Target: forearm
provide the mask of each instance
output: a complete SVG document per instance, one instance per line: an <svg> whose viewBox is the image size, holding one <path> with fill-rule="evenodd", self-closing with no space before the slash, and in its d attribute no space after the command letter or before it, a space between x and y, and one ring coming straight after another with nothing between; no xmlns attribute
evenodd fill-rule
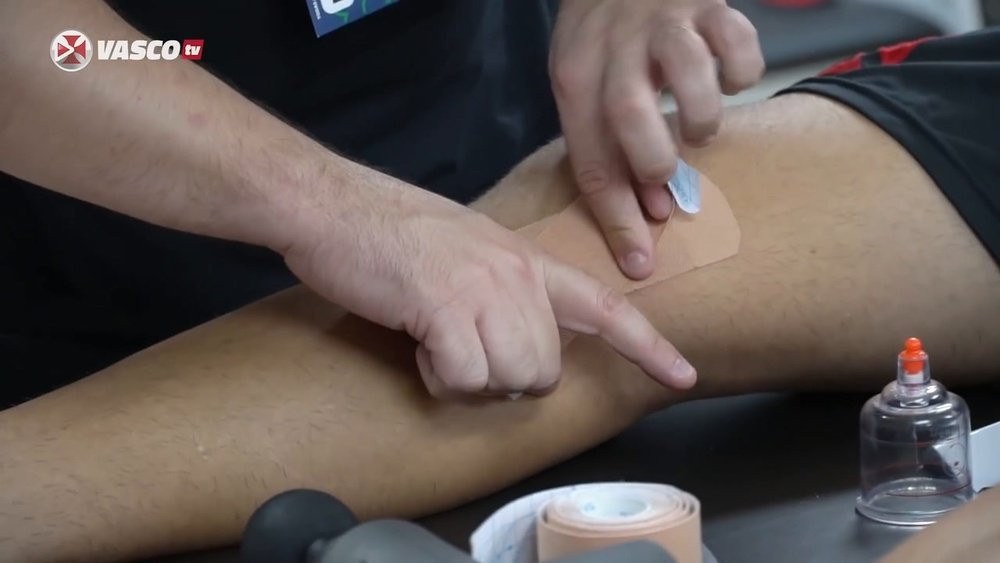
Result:
<svg viewBox="0 0 1000 563"><path fill-rule="evenodd" d="M96 45L97 38L134 39L143 37L101 1L13 0L0 8L0 75L4 76L0 97L0 169L44 187L163 226L277 248L283 247L306 216L315 211L317 201L334 201L348 209L368 170L342 159L249 101L220 80L190 61L100 61L95 59L83 71L71 73L58 70L45 55L53 35L67 28L83 28Z"/></svg>
<svg viewBox="0 0 1000 563"><path fill-rule="evenodd" d="M177 337L80 382L0 414L0 426L17 439L1 443L0 477L17 485L0 488L0 559L21 561L124 560L170 551L232 543L258 502L284 489L304 486L333 491L363 517L424 515L471 499L544 468L618 432L654 406L648 397L639 394L642 375L623 381L601 368L591 353L574 353L564 361L567 378L557 393L542 400L527 398L514 402L492 399L466 404L443 403L429 397L414 369L412 342L404 336L345 315L300 287Z"/></svg>

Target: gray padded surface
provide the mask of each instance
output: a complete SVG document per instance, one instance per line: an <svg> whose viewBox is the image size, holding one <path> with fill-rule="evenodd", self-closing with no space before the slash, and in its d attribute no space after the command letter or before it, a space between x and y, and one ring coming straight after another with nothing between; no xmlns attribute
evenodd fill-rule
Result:
<svg viewBox="0 0 1000 563"><path fill-rule="evenodd" d="M774 69L842 57L886 45L941 33L940 29L923 19L894 7L870 5L853 1L835 0L825 5L812 8L794 9L772 7L755 0L730 0L728 4L744 13L757 27L762 48L768 67Z"/></svg>
<svg viewBox="0 0 1000 563"><path fill-rule="evenodd" d="M499 493L460 508L422 520L422 525L462 548L474 528L493 511L512 499L546 488L581 482L615 480L655 481L671 483L698 495L703 505L705 543L721 563L865 562L883 555L914 531L871 523L855 515L852 507L857 490L857 415L867 395L804 395L762 394L681 404L644 419L616 438L580 456ZM975 428L1000 419L1000 386L959 391L969 402ZM164 559L156 563L236 563L235 550Z"/></svg>

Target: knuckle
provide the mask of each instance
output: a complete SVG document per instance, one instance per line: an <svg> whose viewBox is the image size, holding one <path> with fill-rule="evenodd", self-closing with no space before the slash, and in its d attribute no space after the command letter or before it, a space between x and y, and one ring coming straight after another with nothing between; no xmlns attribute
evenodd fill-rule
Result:
<svg viewBox="0 0 1000 563"><path fill-rule="evenodd" d="M593 195L609 188L611 180L610 175L606 167L595 162L587 162L575 168L574 176L579 189L585 195Z"/></svg>
<svg viewBox="0 0 1000 563"><path fill-rule="evenodd" d="M721 122L721 115L717 112L706 112L706 115L699 119L696 118L693 124L695 127L705 132L705 134L710 135L717 133Z"/></svg>
<svg viewBox="0 0 1000 563"><path fill-rule="evenodd" d="M735 94L756 84L760 79L762 73L758 71L748 71L744 72L734 72L731 77L726 77L727 94Z"/></svg>
<svg viewBox="0 0 1000 563"><path fill-rule="evenodd" d="M510 392L520 392L532 388L538 379L538 371L528 362L522 360L511 366L505 373L499 374L492 378L491 387L499 391Z"/></svg>
<svg viewBox="0 0 1000 563"><path fill-rule="evenodd" d="M737 50L746 48L748 44L757 41L757 30L750 20L740 12L732 8L726 8L723 12L723 16L718 18L719 34L724 47L728 49Z"/></svg>
<svg viewBox="0 0 1000 563"><path fill-rule="evenodd" d="M562 370L560 361L558 358L544 369L541 374L541 382L547 387L556 385L560 379Z"/></svg>
<svg viewBox="0 0 1000 563"><path fill-rule="evenodd" d="M446 379L442 378L445 387L450 391L466 393L473 393L482 391L486 388L488 381L487 375L474 359L468 358L460 365L459 372Z"/></svg>
<svg viewBox="0 0 1000 563"><path fill-rule="evenodd" d="M597 306L604 324L613 324L625 314L629 306L627 298L621 293L610 287L603 287L598 293L597 302Z"/></svg>
<svg viewBox="0 0 1000 563"><path fill-rule="evenodd" d="M524 362L517 376L510 378L511 389L517 391L522 391L536 387L541 378L541 373L536 362Z"/></svg>
<svg viewBox="0 0 1000 563"><path fill-rule="evenodd" d="M682 127L688 139L698 139L713 135L718 131L721 121L721 110L714 105L707 104L703 107L699 108L688 107L687 115L684 116Z"/></svg>
<svg viewBox="0 0 1000 563"><path fill-rule="evenodd" d="M509 344L508 349L504 351L497 364L498 378L505 383L508 389L520 391L534 387L543 376L543 365L537 344L528 331L520 332Z"/></svg>
<svg viewBox="0 0 1000 563"><path fill-rule="evenodd" d="M673 6L667 5L664 3L656 10L648 15L648 22L654 30L668 28L666 27L678 25L678 20L676 12Z"/></svg>
<svg viewBox="0 0 1000 563"><path fill-rule="evenodd" d="M756 40L758 36L758 31L751 21L738 9L727 7L726 14L730 17L726 18L733 23L733 25L739 28L746 38Z"/></svg>
<svg viewBox="0 0 1000 563"><path fill-rule="evenodd" d="M435 399L444 399L448 398L449 394L449 390L444 386L435 385L433 386L427 386L427 390L431 397Z"/></svg>
<svg viewBox="0 0 1000 563"><path fill-rule="evenodd" d="M640 36L634 24L627 23L623 25L610 24L610 26L604 30L602 37L605 43L605 48L607 53L616 53L635 45Z"/></svg>
<svg viewBox="0 0 1000 563"><path fill-rule="evenodd" d="M724 9L725 17L720 17L714 28L719 55L724 58L723 77L726 93L733 94L756 84L764 74L765 64L760 48L757 30L750 20L739 11L731 8Z"/></svg>
<svg viewBox="0 0 1000 563"><path fill-rule="evenodd" d="M515 263L516 273L523 279L533 283L539 280L541 271L541 264L540 260L534 253L526 252L521 252L517 254Z"/></svg>
<svg viewBox="0 0 1000 563"><path fill-rule="evenodd" d="M670 179L673 175L676 165L675 161L672 158L666 157L656 162L647 164L636 170L637 180L643 184L648 184L663 183Z"/></svg>
<svg viewBox="0 0 1000 563"><path fill-rule="evenodd" d="M539 267L535 258L528 252L509 251L504 254L502 259L497 262L502 265L504 273L513 276L513 278L521 282L532 283L536 280L539 272Z"/></svg>
<svg viewBox="0 0 1000 563"><path fill-rule="evenodd" d="M586 67L570 59L561 59L553 61L550 65L550 79L553 87L553 91L556 97L563 99L573 97L575 93L579 93L585 84L587 71Z"/></svg>
<svg viewBox="0 0 1000 563"><path fill-rule="evenodd" d="M671 64L676 64L680 61L691 59L693 53L697 52L704 44L704 40L698 32L693 32L686 22L680 22L671 17L663 20L657 27L656 39L651 45L651 51L660 63Z"/></svg>
<svg viewBox="0 0 1000 563"><path fill-rule="evenodd" d="M614 121L631 122L641 119L646 110L646 101L643 96L638 95L634 93L628 93L616 94L610 91L605 100L605 110L608 116Z"/></svg>
<svg viewBox="0 0 1000 563"><path fill-rule="evenodd" d="M699 122L701 123L690 122L684 129L683 135L684 141L697 147L703 146L711 140L717 132L718 128L707 122Z"/></svg>
<svg viewBox="0 0 1000 563"><path fill-rule="evenodd" d="M445 363L450 367L446 370L440 371L435 374L443 389L452 392L477 392L483 390L488 382L487 366L473 353L466 351L459 357L454 357Z"/></svg>

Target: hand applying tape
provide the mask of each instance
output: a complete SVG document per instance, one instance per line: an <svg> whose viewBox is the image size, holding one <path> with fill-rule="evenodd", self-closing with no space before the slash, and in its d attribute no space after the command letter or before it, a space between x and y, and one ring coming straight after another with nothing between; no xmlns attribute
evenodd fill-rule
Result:
<svg viewBox="0 0 1000 563"><path fill-rule="evenodd" d="M625 276L618 267L614 257L586 203L580 198L561 212L520 229L519 233L532 240L554 257L583 271L607 285L627 294L658 283L687 272L734 256L739 248L741 233L735 217L721 190L705 176L683 161L679 161L677 171L666 187L674 195L676 207L685 213L672 213L667 222L651 223L650 227L655 239L656 268L651 276L644 280L635 281ZM571 336L563 339L563 348L572 340ZM519 393L510 396L517 399Z"/></svg>
<svg viewBox="0 0 1000 563"><path fill-rule="evenodd" d="M673 214L667 222L649 224L655 239L656 268L651 276L644 280L634 281L622 274L597 224L585 202L580 198L560 213L524 227L519 232L531 239L556 258L580 269L611 287L627 293L639 290L700 267L734 256L739 248L741 233L735 217L721 190L705 176L684 162L680 162L677 173L667 187L675 194L676 206L686 213Z"/></svg>

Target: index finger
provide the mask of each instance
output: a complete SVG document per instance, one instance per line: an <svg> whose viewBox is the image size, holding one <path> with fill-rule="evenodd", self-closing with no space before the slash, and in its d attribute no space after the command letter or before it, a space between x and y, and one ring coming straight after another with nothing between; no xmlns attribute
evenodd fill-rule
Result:
<svg viewBox="0 0 1000 563"><path fill-rule="evenodd" d="M623 273L634 279L644 279L651 274L653 267L652 241L649 236L641 207L630 181L627 168L606 127L601 96L603 62L597 54L587 53L555 67L553 71L553 88L574 178L598 224Z"/></svg>
<svg viewBox="0 0 1000 563"><path fill-rule="evenodd" d="M621 355L636 364L655 380L670 387L684 389L692 387L696 379L695 370L672 345L659 333L639 310L633 306L623 294L580 271L553 260L546 260L546 287L556 320L560 327L582 334L598 335Z"/></svg>

